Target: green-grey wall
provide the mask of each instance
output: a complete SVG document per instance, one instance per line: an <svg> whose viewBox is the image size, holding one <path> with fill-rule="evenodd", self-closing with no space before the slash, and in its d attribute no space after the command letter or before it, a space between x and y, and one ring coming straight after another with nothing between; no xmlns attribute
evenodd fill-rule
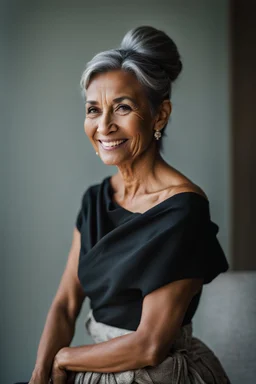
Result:
<svg viewBox="0 0 256 384"><path fill-rule="evenodd" d="M115 171L114 167L108 168L101 163L88 142L83 130L84 109L79 88L80 76L86 62L98 51L118 46L126 30L139 25L151 25L164 30L176 41L183 59L184 70L173 91L173 113L165 145L165 159L204 189L210 199L212 218L220 226L219 239L230 261L230 166L229 91L228 0L184 0L111 2L63 1L11 1L5 5L4 39L5 56L4 79L5 117L2 121L3 151L5 157L2 196L2 248L3 302L1 336L1 357L0 382L10 384L16 381L28 380L35 361L37 346L49 306L58 286L67 259L75 219L83 192L90 184L101 181L103 177ZM84 316L89 307L87 302L79 319L73 344L84 344L87 339L83 328Z"/></svg>

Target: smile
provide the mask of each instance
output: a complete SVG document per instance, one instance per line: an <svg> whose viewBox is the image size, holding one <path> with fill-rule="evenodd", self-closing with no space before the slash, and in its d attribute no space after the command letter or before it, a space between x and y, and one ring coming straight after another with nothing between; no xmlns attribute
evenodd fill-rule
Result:
<svg viewBox="0 0 256 384"><path fill-rule="evenodd" d="M127 140L128 139L123 139L125 140L118 140L106 142L99 141L101 145L101 147L105 149L106 150L113 150L118 148L122 146Z"/></svg>

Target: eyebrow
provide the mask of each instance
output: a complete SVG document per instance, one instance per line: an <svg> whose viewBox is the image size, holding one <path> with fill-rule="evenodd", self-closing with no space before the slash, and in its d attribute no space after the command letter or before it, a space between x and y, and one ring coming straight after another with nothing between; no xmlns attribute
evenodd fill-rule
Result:
<svg viewBox="0 0 256 384"><path fill-rule="evenodd" d="M134 105L138 105L137 104L135 100L136 99L134 99L129 96L123 96L113 99L113 102L117 103L121 102L126 99L130 100ZM98 103L97 101L91 100L86 100L85 103L89 103L93 105L97 105Z"/></svg>

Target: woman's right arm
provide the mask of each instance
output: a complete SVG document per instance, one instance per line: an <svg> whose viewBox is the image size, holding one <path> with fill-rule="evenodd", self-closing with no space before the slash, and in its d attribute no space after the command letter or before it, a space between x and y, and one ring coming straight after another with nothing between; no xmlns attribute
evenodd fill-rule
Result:
<svg viewBox="0 0 256 384"><path fill-rule="evenodd" d="M46 321L39 344L35 366L29 384L48 384L51 372L52 364L57 353L62 347L69 346L74 335L76 319L80 311L85 298L85 294L79 281L77 274L81 240L80 233L75 226L73 234L73 239L66 266L57 291L47 315Z"/></svg>

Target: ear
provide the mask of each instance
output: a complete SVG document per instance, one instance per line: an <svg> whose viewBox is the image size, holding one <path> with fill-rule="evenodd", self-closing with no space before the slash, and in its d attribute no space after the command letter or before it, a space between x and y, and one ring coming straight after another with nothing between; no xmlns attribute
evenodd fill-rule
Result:
<svg viewBox="0 0 256 384"><path fill-rule="evenodd" d="M160 131L167 123L172 110L172 105L171 101L166 99L167 100L164 100L160 106L155 119L154 130Z"/></svg>

